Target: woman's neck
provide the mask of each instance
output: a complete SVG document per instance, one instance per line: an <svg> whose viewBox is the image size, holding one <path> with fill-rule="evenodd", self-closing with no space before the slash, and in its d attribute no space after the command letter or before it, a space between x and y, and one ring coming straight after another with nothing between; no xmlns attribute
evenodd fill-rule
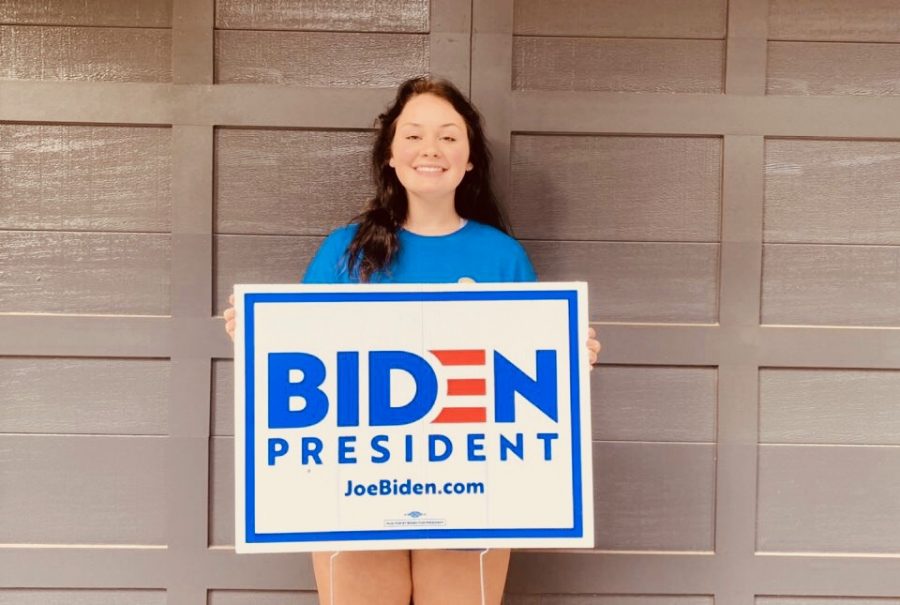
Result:
<svg viewBox="0 0 900 605"><path fill-rule="evenodd" d="M421 235L446 235L459 229L462 223L462 219L456 212L452 197L448 200L420 200L408 195L408 209L407 218L403 226L408 231Z"/></svg>

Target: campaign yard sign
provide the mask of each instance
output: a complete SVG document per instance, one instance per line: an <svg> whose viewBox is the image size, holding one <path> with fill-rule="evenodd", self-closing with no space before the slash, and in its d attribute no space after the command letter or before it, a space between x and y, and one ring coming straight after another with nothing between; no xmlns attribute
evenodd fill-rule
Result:
<svg viewBox="0 0 900 605"><path fill-rule="evenodd" d="M238 552L505 547L593 547L592 472L587 337L587 287L581 283L499 284L236 286L235 409L236 548Z"/></svg>

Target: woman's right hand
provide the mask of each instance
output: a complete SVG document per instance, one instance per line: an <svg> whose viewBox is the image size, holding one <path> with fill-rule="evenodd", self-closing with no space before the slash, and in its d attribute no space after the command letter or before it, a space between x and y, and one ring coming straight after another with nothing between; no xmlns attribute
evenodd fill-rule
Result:
<svg viewBox="0 0 900 605"><path fill-rule="evenodd" d="M234 306L234 296L233 294L229 296L228 302L230 306L224 311L223 316L225 320L225 330L233 342L236 326L236 312Z"/></svg>

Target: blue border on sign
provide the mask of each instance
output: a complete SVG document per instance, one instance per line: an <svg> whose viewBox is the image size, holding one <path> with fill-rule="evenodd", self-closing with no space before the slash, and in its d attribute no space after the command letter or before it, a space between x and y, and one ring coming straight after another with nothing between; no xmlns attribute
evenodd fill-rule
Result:
<svg viewBox="0 0 900 605"><path fill-rule="evenodd" d="M583 537L581 434L580 436L580 387L578 373L581 361L581 348L576 330L578 315L577 290L497 290L493 291L448 292L384 292L248 293L244 295L245 357L245 537L247 543L280 543L324 541L404 540L427 539L527 538ZM509 300L563 300L568 302L569 324L571 415L572 446L573 524L569 527L488 529L484 528L375 530L315 532L259 533L255 532L255 462L254 458L255 362L254 348L255 305L259 303L333 302L409 302L470 301L486 301Z"/></svg>

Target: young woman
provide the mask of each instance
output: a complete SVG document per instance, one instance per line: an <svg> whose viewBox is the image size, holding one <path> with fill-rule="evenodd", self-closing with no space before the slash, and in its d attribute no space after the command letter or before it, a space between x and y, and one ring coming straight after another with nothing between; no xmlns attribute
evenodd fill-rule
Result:
<svg viewBox="0 0 900 605"><path fill-rule="evenodd" d="M376 192L367 209L350 225L330 233L305 272L304 283L346 283L367 282L430 283L535 281L535 272L522 246L511 235L490 183L490 156L478 112L451 83L421 76L402 83L393 104L378 118L372 165ZM484 554L477 551L432 550L325 553L312 554L321 603L325 605L408 605L413 598L416 605L500 604L509 560L509 549L493 549ZM595 362L601 346L591 328L587 342L591 364ZM225 311L226 329L233 338L235 321L233 308Z"/></svg>

